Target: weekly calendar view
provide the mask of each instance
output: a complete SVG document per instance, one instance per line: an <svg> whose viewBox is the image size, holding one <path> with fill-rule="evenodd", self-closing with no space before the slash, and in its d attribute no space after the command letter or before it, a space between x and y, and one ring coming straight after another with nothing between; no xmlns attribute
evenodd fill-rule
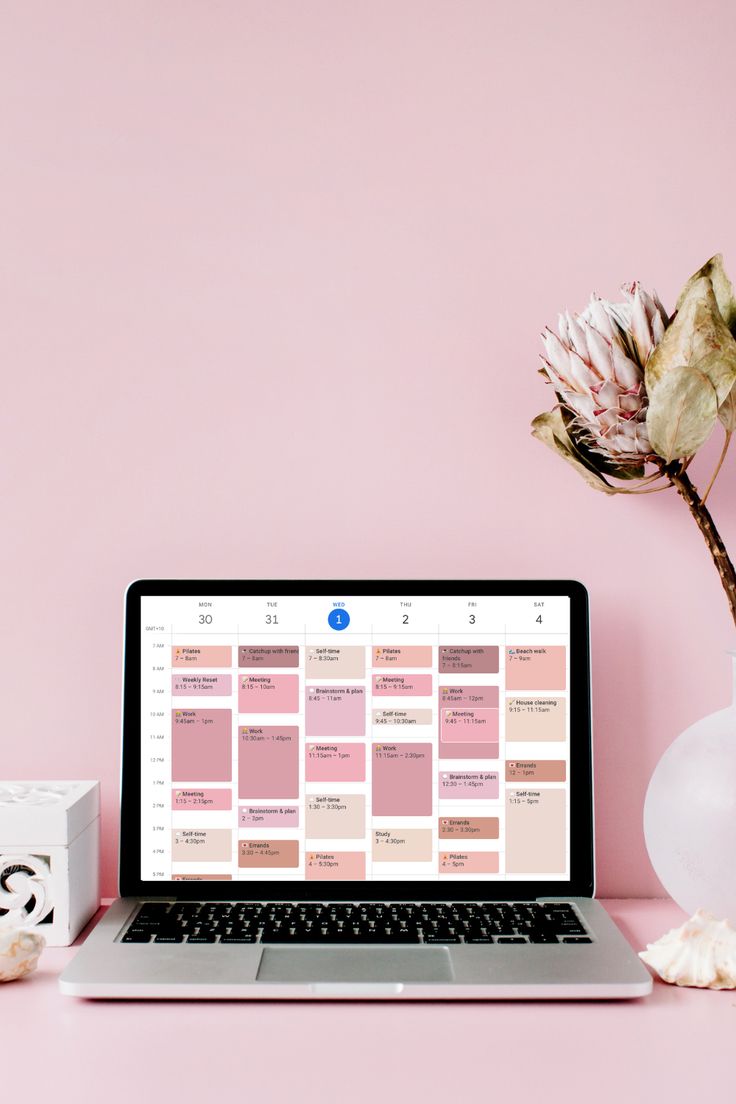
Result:
<svg viewBox="0 0 736 1104"><path fill-rule="evenodd" d="M569 806L569 597L543 596L142 596L141 603L141 874L143 880L567 880L570 875Z"/></svg>

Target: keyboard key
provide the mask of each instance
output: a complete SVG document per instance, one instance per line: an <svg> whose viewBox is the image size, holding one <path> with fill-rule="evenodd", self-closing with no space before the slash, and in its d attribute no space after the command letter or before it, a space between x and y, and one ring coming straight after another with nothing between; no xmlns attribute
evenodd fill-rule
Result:
<svg viewBox="0 0 736 1104"><path fill-rule="evenodd" d="M562 936L562 942L569 944L592 943L593 941L590 937L586 936L581 937L579 936Z"/></svg>
<svg viewBox="0 0 736 1104"><path fill-rule="evenodd" d="M139 915L150 914L160 914L164 912L168 912L172 906L172 902L162 901L157 901L153 902L145 902L140 905Z"/></svg>

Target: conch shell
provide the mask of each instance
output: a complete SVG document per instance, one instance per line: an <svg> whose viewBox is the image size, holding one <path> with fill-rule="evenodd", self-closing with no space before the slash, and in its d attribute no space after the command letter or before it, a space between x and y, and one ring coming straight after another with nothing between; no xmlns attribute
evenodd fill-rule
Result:
<svg viewBox="0 0 736 1104"><path fill-rule="evenodd" d="M32 972L36 967L39 956L45 944L45 938L37 932L7 927L0 927L0 982L9 981L20 978Z"/></svg>
<svg viewBox="0 0 736 1104"><path fill-rule="evenodd" d="M648 965L666 982L682 986L717 989L736 989L736 929L726 920L717 920L709 913L699 908L693 916L680 927L671 930L654 943L648 945L646 951L639 952L639 957Z"/></svg>

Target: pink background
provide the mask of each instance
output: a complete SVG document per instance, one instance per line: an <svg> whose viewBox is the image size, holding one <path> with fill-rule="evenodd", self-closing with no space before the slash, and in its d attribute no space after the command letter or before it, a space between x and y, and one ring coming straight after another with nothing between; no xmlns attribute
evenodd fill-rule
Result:
<svg viewBox="0 0 736 1104"><path fill-rule="evenodd" d="M640 276L671 305L682 281L716 249L736 268L733 42L736 16L727 0L516 3L386 0L265 4L145 1L111 4L3 3L0 55L4 389L2 406L2 776L100 777L104 801L104 893L115 890L122 589L135 576L575 576L588 583L593 607L599 887L606 896L661 893L644 851L640 815L647 779L662 750L683 727L726 702L729 679L725 650L734 636L720 584L686 510L672 494L608 501L528 437L528 422L550 399L536 372L540 330L562 306L583 307L591 288L611 296L621 281ZM729 469L711 500L725 537L736 548L735 479Z"/></svg>

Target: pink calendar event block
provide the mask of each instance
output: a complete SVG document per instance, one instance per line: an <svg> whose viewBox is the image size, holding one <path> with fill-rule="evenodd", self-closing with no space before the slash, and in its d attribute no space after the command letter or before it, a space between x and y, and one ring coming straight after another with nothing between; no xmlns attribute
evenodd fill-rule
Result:
<svg viewBox="0 0 736 1104"><path fill-rule="evenodd" d="M238 707L240 713L294 713L299 711L299 677L295 674L260 674L254 675L242 675L239 680Z"/></svg>
<svg viewBox="0 0 736 1104"><path fill-rule="evenodd" d="M332 739L342 737L361 737L365 735L365 692L363 686L321 686L306 688L306 737L317 739Z"/></svg>
<svg viewBox="0 0 736 1104"><path fill-rule="evenodd" d="M239 646L238 651L238 667L243 668L288 668L299 667L299 646Z"/></svg>
<svg viewBox="0 0 736 1104"><path fill-rule="evenodd" d="M192 673L172 675L172 696L205 697L230 696L232 687L232 675L226 674Z"/></svg>
<svg viewBox="0 0 736 1104"><path fill-rule="evenodd" d="M232 667L232 650L231 646L209 645L173 645L172 650L172 667L176 668L185 667Z"/></svg>
<svg viewBox="0 0 736 1104"><path fill-rule="evenodd" d="M383 674L373 675L372 684L372 692L374 697L389 697L428 696L432 694L433 684L431 674Z"/></svg>
<svg viewBox="0 0 736 1104"><path fill-rule="evenodd" d="M391 646L377 646L372 649L372 659L374 668L381 668L388 667L400 670L404 668L423 668L432 666L432 647L425 645L393 645Z"/></svg>
<svg viewBox="0 0 736 1104"><path fill-rule="evenodd" d="M306 873L306 880L365 880L365 852L361 851L345 852L313 852L307 852L305 865Z"/></svg>
<svg viewBox="0 0 736 1104"><path fill-rule="evenodd" d="M297 827L299 823L299 811L296 805L280 806L258 806L251 805L239 807L239 825L244 828L263 827Z"/></svg>
<svg viewBox="0 0 736 1104"><path fill-rule="evenodd" d="M495 646L464 646L440 646L439 651L439 672L446 674L453 673L461 675L480 674L494 674L499 672L499 648Z"/></svg>
<svg viewBox="0 0 736 1104"><path fill-rule="evenodd" d="M232 795L230 789L220 788L209 788L203 789L188 788L184 789L173 789L172 794L172 811L224 811L232 808Z"/></svg>
<svg viewBox="0 0 736 1104"><path fill-rule="evenodd" d="M177 781L202 782L219 782L230 781L232 777L232 713L230 709L191 710L177 709L172 711L172 780Z"/></svg>
<svg viewBox="0 0 736 1104"><path fill-rule="evenodd" d="M440 734L439 755L440 759L478 759L497 758L499 749L499 686L461 686L444 682L439 686L438 699L440 722ZM463 649L452 649L452 655L447 661L460 662L479 661L478 649L468 649L472 654L469 658ZM483 661L487 660L487 649L481 649Z"/></svg>
<svg viewBox="0 0 736 1104"><path fill-rule="evenodd" d="M456 875L461 874L467 875L490 874L495 874L499 872L499 852L463 851L441 851L439 855L439 873Z"/></svg>
<svg viewBox="0 0 736 1104"><path fill-rule="evenodd" d="M439 794L440 800L467 800L471 799L496 800L499 795L499 773L495 771L442 771L439 776Z"/></svg>
<svg viewBox="0 0 736 1104"><path fill-rule="evenodd" d="M499 708L499 686L457 686L450 684L442 683L439 688L439 703L441 708L457 707L480 708Z"/></svg>
<svg viewBox="0 0 736 1104"><path fill-rule="evenodd" d="M515 646L506 648L506 689L511 690L538 690L542 691L555 690L564 690L566 686L566 649L564 645L552 646Z"/></svg>
<svg viewBox="0 0 736 1104"><path fill-rule="evenodd" d="M498 709L441 709L441 737L443 741L456 743L483 742L487 743L498 740Z"/></svg>
<svg viewBox="0 0 736 1104"><path fill-rule="evenodd" d="M308 743L306 749L306 782L336 782L345 781L364 782L366 774L365 753L365 743L348 743L316 744Z"/></svg>
<svg viewBox="0 0 736 1104"><path fill-rule="evenodd" d="M426 816L432 813L432 744L407 742L403 743L375 743L372 750L373 812L374 816Z"/></svg>
<svg viewBox="0 0 736 1104"><path fill-rule="evenodd" d="M255 798L296 799L299 795L299 728L295 726L244 726L239 729L238 740L238 792L240 798Z"/></svg>

